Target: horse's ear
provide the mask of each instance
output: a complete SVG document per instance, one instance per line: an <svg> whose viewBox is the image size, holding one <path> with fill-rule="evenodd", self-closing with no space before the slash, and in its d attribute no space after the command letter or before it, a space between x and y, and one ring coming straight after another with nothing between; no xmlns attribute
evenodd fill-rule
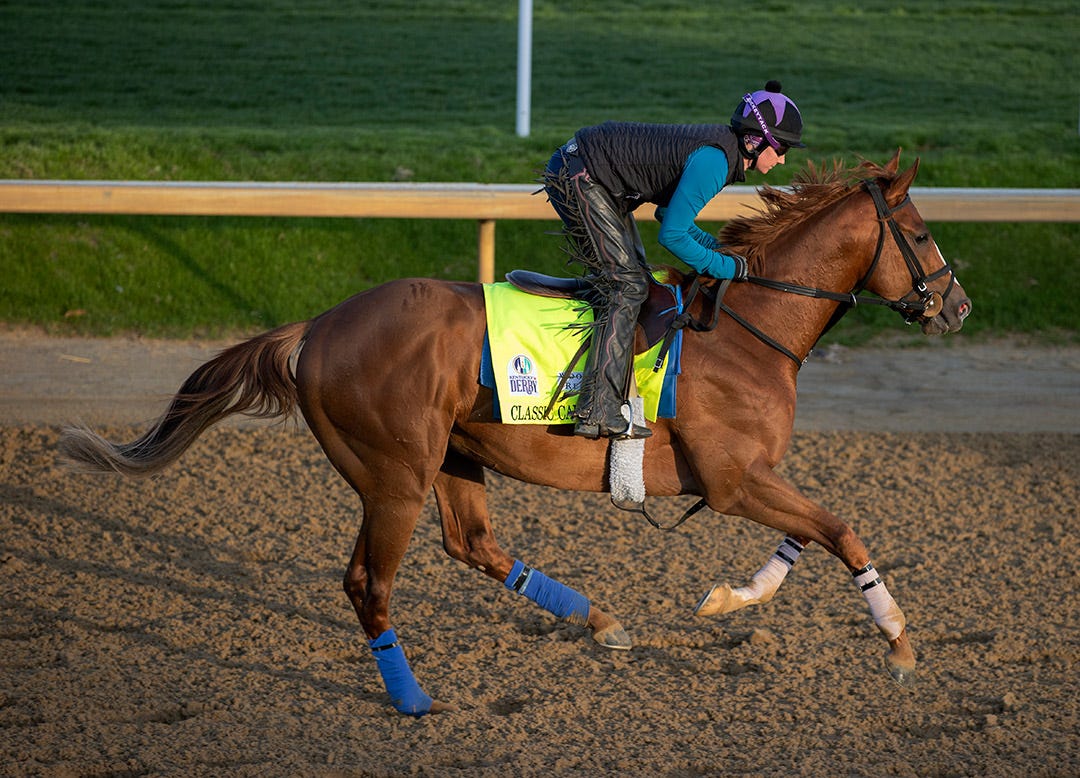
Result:
<svg viewBox="0 0 1080 778"><path fill-rule="evenodd" d="M886 197L886 202L892 207L898 205L907 195L908 191L916 176L919 168L920 159L916 158L914 164L909 168L895 177L889 187Z"/></svg>
<svg viewBox="0 0 1080 778"><path fill-rule="evenodd" d="M885 169L891 174L895 175L899 169L899 163L902 147L898 147L892 159L886 164Z"/></svg>

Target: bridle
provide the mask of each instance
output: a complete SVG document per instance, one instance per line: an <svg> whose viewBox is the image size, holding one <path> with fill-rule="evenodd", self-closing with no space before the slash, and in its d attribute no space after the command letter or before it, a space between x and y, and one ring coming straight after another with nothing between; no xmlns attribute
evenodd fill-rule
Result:
<svg viewBox="0 0 1080 778"><path fill-rule="evenodd" d="M909 194L895 207L889 207L878 183L871 178L862 182L874 202L879 223L879 232L874 257L866 273L850 292L842 293L751 275L747 277L746 282L767 288L808 297L833 300L842 304L821 334L825 334L849 309L861 303L885 306L897 312L909 323L930 319L941 313L945 302L956 283L955 275L945 259L940 269L928 275L893 216L911 203ZM912 279L912 290L899 299L891 300L875 296L869 297L861 294L877 269L885 243L886 226L906 264ZM718 294L715 300L716 309L723 311L760 340L791 359L800 367L806 360L763 332L722 302L722 294ZM930 290L926 284L946 275L950 278L945 293Z"/></svg>
<svg viewBox="0 0 1080 778"><path fill-rule="evenodd" d="M937 316L956 283L955 274L943 258L943 267L928 275L894 218L894 214L911 203L909 194L896 207L889 207L876 180L866 179L862 183L873 199L879 223L879 233L874 257L867 271L851 291L845 294L751 275L745 281L763 287L814 298L833 300L841 304L819 337L823 336L852 307L860 303L881 305L896 311L909 323ZM675 332L685 326L697 331L709 331L717 326L721 310L764 343L788 357L800 368L806 360L763 332L724 303L722 299L732 279L724 279L712 293L713 309L709 322L698 321L690 316L687 308L702 289L700 277L695 277L687 294L682 313L677 316L666 337L653 369L659 370ZM912 278L912 290L896 301L877 297L866 297L861 294L872 277L880 260L885 243L886 225L904 259ZM707 505L707 499L701 498L671 525L663 525L656 521L642 505L634 509L642 514L657 529L673 531ZM929 290L927 284L947 274L950 282L944 293Z"/></svg>
<svg viewBox="0 0 1080 778"><path fill-rule="evenodd" d="M894 240L904 259L912 278L912 291L899 300L891 303L884 301L888 306L902 315L909 324L920 319L930 319L941 313L944 303L956 284L956 277L948 263L942 258L943 266L929 276L893 217L895 213L910 204L910 193L894 208L889 208L882 192L876 181L867 180L863 183L874 201L879 221L879 237L874 259L868 272L859 286L860 292L872 274L880 257L884 240L884 228L887 223ZM926 284L948 274L949 282L944 294L929 290ZM914 294L918 300L908 300Z"/></svg>

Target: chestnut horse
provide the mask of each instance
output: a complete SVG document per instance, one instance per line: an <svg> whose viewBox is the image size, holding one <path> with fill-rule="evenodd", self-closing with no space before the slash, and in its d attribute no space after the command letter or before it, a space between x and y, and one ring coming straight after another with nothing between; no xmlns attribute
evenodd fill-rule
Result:
<svg viewBox="0 0 1080 778"><path fill-rule="evenodd" d="M62 457L79 469L146 477L175 462L204 429L232 414L285 418L298 407L331 463L361 498L364 519L343 581L395 709L416 716L453 707L427 697L414 677L391 623L389 607L393 582L429 490L434 489L446 552L562 618L590 628L596 641L611 648L630 648L630 639L618 622L578 592L511 557L495 540L485 501L484 468L524 481L570 490L607 491L608 441L574 437L571 425L502 425L493 419L493 392L477 383L486 326L481 284L405 278L362 292L310 321L285 325L227 349L191 373L161 418L136 441L118 446L81 427L66 430L60 442ZM919 163L900 173L897 154L885 168L865 162L853 170L807 168L789 189L762 188L763 211L728 224L720 236L729 250L747 255L752 275L747 283L731 284L723 300L707 293L696 296L689 312L702 321L718 316L715 328L684 338L677 419L660 419L645 444L644 479L648 495L698 495L715 512L748 518L786 534L775 553L745 587L716 586L697 606L699 616L726 612L771 598L805 544L814 541L839 558L852 574L889 646L885 664L901 684L914 679L915 660L902 613L875 571L866 548L846 522L806 498L773 471L788 447L795 414L797 369L832 321L857 300L888 305L932 335L958 330L972 307L907 194Z"/></svg>

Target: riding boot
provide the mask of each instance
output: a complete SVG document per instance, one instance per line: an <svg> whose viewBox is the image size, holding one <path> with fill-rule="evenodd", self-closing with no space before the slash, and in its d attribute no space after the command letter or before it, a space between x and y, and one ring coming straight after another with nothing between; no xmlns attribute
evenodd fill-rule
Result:
<svg viewBox="0 0 1080 778"><path fill-rule="evenodd" d="M585 378L575 413L579 421L575 426L575 434L587 437L609 437L621 439L650 437L653 432L646 427L633 424L627 397L631 372L633 347L638 305L631 304L610 308L608 317L597 328L593 335L593 345L586 363Z"/></svg>
<svg viewBox="0 0 1080 778"><path fill-rule="evenodd" d="M591 272L597 292L603 299L592 336L592 347L589 354L575 412L575 434L590 437L642 438L652 435L646 427L632 424L632 413L624 416L623 407L630 408L627 402L637 315L649 292L644 249L632 214L603 187L591 180L577 151L576 140L572 140L554 153L545 172L545 189L553 206L564 223L572 257Z"/></svg>

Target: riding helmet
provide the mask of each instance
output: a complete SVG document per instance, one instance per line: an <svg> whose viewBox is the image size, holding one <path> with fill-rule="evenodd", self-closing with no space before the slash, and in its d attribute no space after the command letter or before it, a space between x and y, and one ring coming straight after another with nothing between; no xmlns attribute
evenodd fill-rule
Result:
<svg viewBox="0 0 1080 778"><path fill-rule="evenodd" d="M745 96L736 107L731 119L731 128L741 135L746 134L762 135L763 129L754 108L775 140L789 147L806 148L801 139L803 124L800 112L793 101L781 92L781 83L770 79L763 90L759 90Z"/></svg>

